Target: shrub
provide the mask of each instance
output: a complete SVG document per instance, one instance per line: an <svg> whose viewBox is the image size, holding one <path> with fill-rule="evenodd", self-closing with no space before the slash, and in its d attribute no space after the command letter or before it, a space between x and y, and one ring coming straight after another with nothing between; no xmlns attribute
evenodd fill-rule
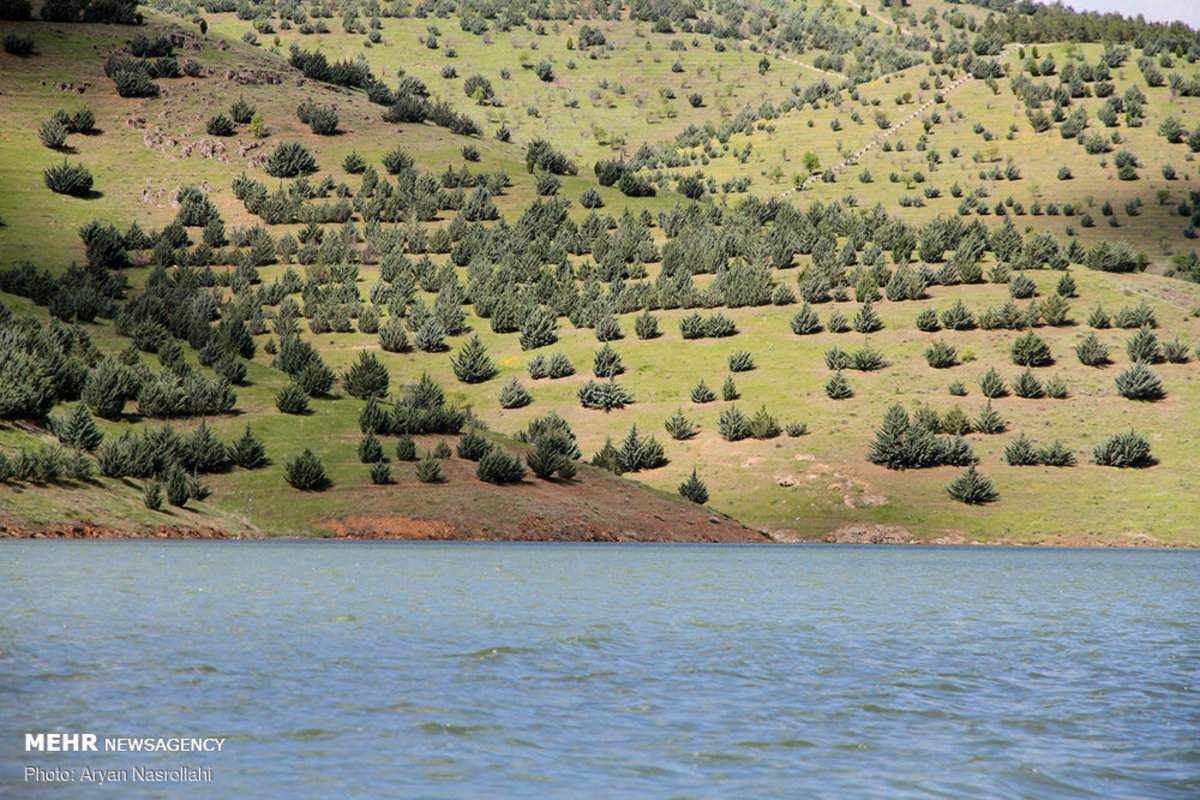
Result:
<svg viewBox="0 0 1200 800"><path fill-rule="evenodd" d="M43 176L45 184L50 190L56 193L79 197L84 197L91 191L93 184L93 178L88 169L81 162L70 166L64 158L63 164L50 167L43 171Z"/></svg>
<svg viewBox="0 0 1200 800"><path fill-rule="evenodd" d="M947 389L949 394L953 396L966 396L967 392L965 385L962 380L954 380L948 384Z"/></svg>
<svg viewBox="0 0 1200 800"><path fill-rule="evenodd" d="M703 379L691 389L690 394L691 401L699 404L711 402L716 399L716 395Z"/></svg>
<svg viewBox="0 0 1200 800"><path fill-rule="evenodd" d="M367 464L371 464L381 461L383 457L383 449L380 441L373 432L367 432L360 440L357 450L360 462Z"/></svg>
<svg viewBox="0 0 1200 800"><path fill-rule="evenodd" d="M511 456L498 448L494 448L477 462L476 475L482 481L500 485L519 483L524 477L527 471L516 456Z"/></svg>
<svg viewBox="0 0 1200 800"><path fill-rule="evenodd" d="M1020 272L1010 280L1008 286L1009 292L1012 297L1016 299L1027 299L1035 296L1037 290L1036 283L1022 272Z"/></svg>
<svg viewBox="0 0 1200 800"><path fill-rule="evenodd" d="M487 349L476 333L466 341L456 357L452 356L450 360L452 368L457 378L461 381L469 384L480 383L488 380L495 376L497 369L494 362L487 353Z"/></svg>
<svg viewBox="0 0 1200 800"><path fill-rule="evenodd" d="M309 393L302 388L298 383L292 381L277 393L275 399L275 404L278 410L286 414L299 415L308 413Z"/></svg>
<svg viewBox="0 0 1200 800"><path fill-rule="evenodd" d="M439 483L445 480L439 462L432 454L428 454L416 463L416 476L421 483Z"/></svg>
<svg viewBox="0 0 1200 800"><path fill-rule="evenodd" d="M872 371L877 370L885 366L886 362L883 353L869 345L865 345L849 355L849 367L859 371Z"/></svg>
<svg viewBox="0 0 1200 800"><path fill-rule="evenodd" d="M1147 363L1140 361L1120 371L1116 377L1115 382L1118 393L1128 399L1142 401L1155 401L1161 399L1164 395L1161 379Z"/></svg>
<svg viewBox="0 0 1200 800"><path fill-rule="evenodd" d="M925 357L930 366L936 369L942 369L951 367L957 364L957 353L955 348L938 338L925 350Z"/></svg>
<svg viewBox="0 0 1200 800"><path fill-rule="evenodd" d="M333 135L336 131L339 123L339 118L336 112L332 108L314 106L308 111L306 122L314 134L325 136Z"/></svg>
<svg viewBox="0 0 1200 800"><path fill-rule="evenodd" d="M366 171L367 163L365 158L358 154L356 150L352 150L352 152L345 157L342 162L342 166L343 170L350 174L360 174Z"/></svg>
<svg viewBox="0 0 1200 800"><path fill-rule="evenodd" d="M750 371L756 368L752 356L748 351L742 350L736 350L729 355L728 360L728 367L730 372L739 372Z"/></svg>
<svg viewBox="0 0 1200 800"><path fill-rule="evenodd" d="M996 499L998 495L991 480L977 471L974 466L970 466L967 470L948 484L947 490L952 498L966 504L981 504L990 502Z"/></svg>
<svg viewBox="0 0 1200 800"><path fill-rule="evenodd" d="M284 475L286 482L292 487L302 491L321 491L328 487L330 483L322 461L307 447L300 455L285 462Z"/></svg>
<svg viewBox="0 0 1200 800"><path fill-rule="evenodd" d="M1131 430L1126 433L1120 433L1109 436L1093 449L1093 460L1097 465L1124 468L1149 466L1152 462L1150 445L1145 437Z"/></svg>
<svg viewBox="0 0 1200 800"><path fill-rule="evenodd" d="M723 401L732 401L737 399L741 396L731 375L727 377L723 383L721 392Z"/></svg>
<svg viewBox="0 0 1200 800"><path fill-rule="evenodd" d="M1180 364L1185 363L1189 360L1188 349L1188 345L1182 341L1177 336L1174 341L1163 343L1163 349L1164 357L1169 363Z"/></svg>
<svg viewBox="0 0 1200 800"><path fill-rule="evenodd" d="M441 440L430 452L430 454L433 458L440 459L446 459L452 457L452 452L449 446L445 440Z"/></svg>
<svg viewBox="0 0 1200 800"><path fill-rule="evenodd" d="M609 314L605 314L595 321L593 332L597 340L603 342L607 342L621 339L623 336L619 323L613 315Z"/></svg>
<svg viewBox="0 0 1200 800"><path fill-rule="evenodd" d="M209 118L206 124L206 131L209 135L222 137L231 136L235 131L234 122L223 114L219 112L216 116Z"/></svg>
<svg viewBox="0 0 1200 800"><path fill-rule="evenodd" d="M8 33L3 38L3 48L5 52L18 57L26 57L30 55L34 52L35 43L33 37L28 35L23 36L15 33Z"/></svg>
<svg viewBox="0 0 1200 800"><path fill-rule="evenodd" d="M1048 344L1031 329L1012 343L1011 356L1014 363L1020 366L1037 367L1049 365L1053 361Z"/></svg>
<svg viewBox="0 0 1200 800"><path fill-rule="evenodd" d="M150 479L145 482L143 489L143 502L146 508L156 511L160 509L163 499L163 495L160 482L156 480Z"/></svg>
<svg viewBox="0 0 1200 800"><path fill-rule="evenodd" d="M501 389L498 396L498 401L501 407L507 409L512 409L524 407L532 402L532 397L528 391L514 375Z"/></svg>
<svg viewBox="0 0 1200 800"><path fill-rule="evenodd" d="M341 377L342 383L348 394L360 399L365 399L369 397L381 398L386 394L389 381L387 369L371 351L360 351L358 359Z"/></svg>
<svg viewBox="0 0 1200 800"><path fill-rule="evenodd" d="M835 333L845 333L851 329L850 324L845 315L840 311L836 311L831 313L827 321L827 327L830 332Z"/></svg>
<svg viewBox="0 0 1200 800"><path fill-rule="evenodd" d="M288 178L315 173L318 168L315 158L305 145L299 142L280 143L270 154L264 168L268 175L278 178Z"/></svg>
<svg viewBox="0 0 1200 800"><path fill-rule="evenodd" d="M964 466L974 463L975 457L969 445L960 437L936 437L927 425L919 419L911 420L900 404L893 404L885 413L883 424L876 432L867 454L867 460L890 469L925 468L946 465ZM932 421L936 423L936 414L931 413Z"/></svg>
<svg viewBox="0 0 1200 800"><path fill-rule="evenodd" d="M1106 329L1111 327L1112 321L1110 316L1101 306L1097 305L1089 315L1087 322L1089 326L1098 329Z"/></svg>
<svg viewBox="0 0 1200 800"><path fill-rule="evenodd" d="M530 469L539 479L548 480L556 473L564 480L568 480L575 475L575 466L571 459L559 452L549 438L542 438L537 440L534 449L526 454L526 462Z"/></svg>
<svg viewBox="0 0 1200 800"><path fill-rule="evenodd" d="M679 494L686 499L696 504L703 505L708 501L709 495L705 484L699 479L695 467L690 476L683 482L678 487Z"/></svg>
<svg viewBox="0 0 1200 800"><path fill-rule="evenodd" d="M831 399L838 400L851 398L853 394L847 380L840 369L835 374L828 379L824 385L824 390L827 396Z"/></svg>
<svg viewBox="0 0 1200 800"><path fill-rule="evenodd" d="M580 205L587 209L593 209L602 208L604 204L603 198L594 187L589 187L580 195L579 200Z"/></svg>
<svg viewBox="0 0 1200 800"><path fill-rule="evenodd" d="M622 373L625 369L620 356L618 352L606 343L603 348L595 353L593 361L593 372L596 377L609 378Z"/></svg>

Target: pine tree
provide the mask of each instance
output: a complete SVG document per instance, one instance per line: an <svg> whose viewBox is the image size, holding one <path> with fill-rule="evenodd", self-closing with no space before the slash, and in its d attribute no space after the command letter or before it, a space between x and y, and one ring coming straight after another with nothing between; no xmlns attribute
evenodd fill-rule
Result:
<svg viewBox="0 0 1200 800"><path fill-rule="evenodd" d="M1070 467L1076 464L1075 454L1060 440L1056 440L1049 445L1039 449L1037 457L1041 464L1054 467Z"/></svg>
<svg viewBox="0 0 1200 800"><path fill-rule="evenodd" d="M1127 340L1126 347L1130 360L1136 363L1155 364L1160 363L1165 359L1156 334L1149 326L1143 325L1131 338Z"/></svg>
<svg viewBox="0 0 1200 800"><path fill-rule="evenodd" d="M286 414L299 415L308 413L309 394L295 382L290 382L276 394L275 403L279 411Z"/></svg>
<svg viewBox="0 0 1200 800"><path fill-rule="evenodd" d="M660 334L658 323L658 318L647 309L635 319L635 332L638 339L647 340L657 338Z"/></svg>
<svg viewBox="0 0 1200 800"><path fill-rule="evenodd" d="M358 456L361 463L368 464L373 464L381 461L383 457L383 449L380 441L373 432L367 432L360 440L358 447Z"/></svg>
<svg viewBox="0 0 1200 800"><path fill-rule="evenodd" d="M752 437L759 440L775 438L782 432L777 420L774 416L768 413L764 405L751 417L749 430Z"/></svg>
<svg viewBox="0 0 1200 800"><path fill-rule="evenodd" d="M616 409L620 409L634 401L633 395L616 381L611 379L607 381L598 381L590 380L581 385L577 392L577 396L582 406L586 408L603 410L607 412Z"/></svg>
<svg viewBox="0 0 1200 800"><path fill-rule="evenodd" d="M715 394L702 378L701 381L692 388L690 392L690 398L693 403L701 404L711 402L716 399Z"/></svg>
<svg viewBox="0 0 1200 800"><path fill-rule="evenodd" d="M427 454L424 458L418 461L416 465L416 476L421 483L439 483L445 480L439 462L432 454Z"/></svg>
<svg viewBox="0 0 1200 800"><path fill-rule="evenodd" d="M386 395L389 379L387 369L371 351L360 351L357 361L340 378L348 394L360 399L371 398L381 398Z"/></svg>
<svg viewBox="0 0 1200 800"><path fill-rule="evenodd" d="M1030 466L1039 464L1038 453L1032 442L1022 432L1006 446L1004 454L1007 463L1011 466Z"/></svg>
<svg viewBox="0 0 1200 800"><path fill-rule="evenodd" d="M1031 369L1027 367L1024 372L1020 373L1013 381L1013 393L1018 397L1028 399L1036 399L1044 396L1044 389L1041 383L1033 373Z"/></svg>
<svg viewBox="0 0 1200 800"><path fill-rule="evenodd" d="M163 500L161 484L158 480L150 479L145 482L143 489L143 502L147 509L156 511L160 509Z"/></svg>
<svg viewBox="0 0 1200 800"><path fill-rule="evenodd" d="M691 474L678 488L679 494L688 500L699 505L704 505L709 500L709 495L705 484L698 478L696 470L694 468Z"/></svg>
<svg viewBox="0 0 1200 800"><path fill-rule="evenodd" d="M458 457L473 461L478 461L491 450L492 446L476 429L471 428L461 437L457 447Z"/></svg>
<svg viewBox="0 0 1200 800"><path fill-rule="evenodd" d="M186 471L195 474L207 474L219 472L225 469L228 463L226 447L207 425L204 419L200 424L183 442L179 455L180 463Z"/></svg>
<svg viewBox="0 0 1200 800"><path fill-rule="evenodd" d="M1109 436L1093 449L1093 459L1097 465L1123 468L1148 466L1152 462L1150 445L1144 436L1131 430L1126 433L1120 433Z"/></svg>
<svg viewBox="0 0 1200 800"><path fill-rule="evenodd" d="M941 329L937 313L933 308L925 308L916 317L915 324L918 329L924 332L936 332Z"/></svg>
<svg viewBox="0 0 1200 800"><path fill-rule="evenodd" d="M551 310L541 307L537 307L530 313L521 329L520 342L522 350L529 350L551 345L558 341L558 330L557 317Z"/></svg>
<svg viewBox="0 0 1200 800"><path fill-rule="evenodd" d="M942 312L941 323L947 330L970 330L976 326L976 320L972 313L959 298L950 308Z"/></svg>
<svg viewBox="0 0 1200 800"><path fill-rule="evenodd" d="M837 370L826 382L824 386L824 390L827 396L831 399L838 400L847 399L853 396L853 393L846 378L841 370Z"/></svg>
<svg viewBox="0 0 1200 800"><path fill-rule="evenodd" d="M886 411L882 425L875 433L875 439L871 444L866 457L868 461L892 469L903 469L909 466L908 453L906 449L906 442L910 421L908 414L900 404L894 404Z"/></svg>
<svg viewBox="0 0 1200 800"><path fill-rule="evenodd" d="M751 355L748 351L742 350L736 350L729 355L727 363L730 372L743 372L755 369L755 365Z"/></svg>
<svg viewBox="0 0 1200 800"><path fill-rule="evenodd" d="M981 504L990 502L996 499L998 495L991 480L977 471L974 466L970 466L965 472L951 481L946 489L952 498L966 504Z"/></svg>
<svg viewBox="0 0 1200 800"><path fill-rule="evenodd" d="M971 432L971 424L965 413L957 404L943 415L940 425L941 429L947 433L958 436L966 435Z"/></svg>
<svg viewBox="0 0 1200 800"><path fill-rule="evenodd" d="M396 456L399 461L417 461L417 454L415 442L409 434L403 434L397 442L396 447Z"/></svg>
<svg viewBox="0 0 1200 800"><path fill-rule="evenodd" d="M423 352L441 352L447 349L445 342L445 333L439 321L431 316L421 324L414 337L414 345Z"/></svg>
<svg viewBox="0 0 1200 800"><path fill-rule="evenodd" d="M501 407L507 409L514 409L523 407L532 403L532 396L519 380L514 376L500 390L498 400Z"/></svg>
<svg viewBox="0 0 1200 800"><path fill-rule="evenodd" d="M1064 273L1058 282L1056 288L1056 294L1061 297L1066 298L1074 297L1077 289L1076 284L1072 276L1068 273Z"/></svg>
<svg viewBox="0 0 1200 800"><path fill-rule="evenodd" d="M386 485L392 483L391 468L386 462L380 460L371 463L369 473L372 483L376 485Z"/></svg>
<svg viewBox="0 0 1200 800"><path fill-rule="evenodd" d="M190 495L188 488L187 476L180 467L175 466L167 476L166 485L166 497L170 504L181 508L185 507Z"/></svg>
<svg viewBox="0 0 1200 800"><path fill-rule="evenodd" d="M136 393L134 378L130 371L112 358L105 358L88 374L81 396L83 401L93 413L104 419L115 420L119 418L127 400Z"/></svg>
<svg viewBox="0 0 1200 800"><path fill-rule="evenodd" d="M738 441L748 438L751 434L751 426L750 421L735 405L731 405L720 413L718 421L718 434L727 441Z"/></svg>
<svg viewBox="0 0 1200 800"><path fill-rule="evenodd" d="M610 378L625 371L622 360L618 352L606 343L603 348L596 352L593 361L593 372L596 377Z"/></svg>
<svg viewBox="0 0 1200 800"><path fill-rule="evenodd" d="M455 374L461 382L471 384L484 382L494 377L497 372L495 364L487 353L487 349L476 333L464 343L457 357L451 357L450 361Z"/></svg>
<svg viewBox="0 0 1200 800"><path fill-rule="evenodd" d="M1001 432L1005 429L1006 423L999 413L993 409L990 398L984 408L974 422L973 427L975 431L984 434L997 434Z"/></svg>
<svg viewBox="0 0 1200 800"><path fill-rule="evenodd" d="M296 457L285 462L284 475L286 482L294 488L304 491L321 491L328 487L329 480L322 462L310 449L306 448L303 452Z"/></svg>
<svg viewBox="0 0 1200 800"><path fill-rule="evenodd" d="M550 444L548 440L539 440L532 451L526 453L525 459L529 468L539 479L548 480L569 461Z"/></svg>
<svg viewBox="0 0 1200 800"><path fill-rule="evenodd" d="M607 314L596 319L593 332L597 340L603 342L615 341L624 337L619 323L615 317L610 314Z"/></svg>
<svg viewBox="0 0 1200 800"><path fill-rule="evenodd" d="M998 398L1006 396L1008 392L1007 387L997 371L993 368L989 368L980 381L980 386L982 394L988 398Z"/></svg>
<svg viewBox="0 0 1200 800"><path fill-rule="evenodd" d="M854 330L860 333L867 334L877 331L883 328L883 323L878 314L874 309L871 303L869 302L863 304L853 318L853 326Z"/></svg>
<svg viewBox="0 0 1200 800"><path fill-rule="evenodd" d="M1112 321L1110 315L1098 304L1089 315L1086 323L1093 328L1098 329L1106 329L1111 327Z"/></svg>
<svg viewBox="0 0 1200 800"><path fill-rule="evenodd" d="M621 474L621 464L617 449L612 442L611 437L607 437L605 444L592 458L591 463L594 466L614 474Z"/></svg>
<svg viewBox="0 0 1200 800"><path fill-rule="evenodd" d="M452 452L448 444L445 440L440 440L436 446L432 449L430 453L434 458L441 459L446 459L452 457Z"/></svg>
<svg viewBox="0 0 1200 800"><path fill-rule="evenodd" d="M104 436L96 424L85 402L78 402L69 414L61 418L57 418L52 421L52 429L61 443L68 447L90 452L96 450L103 440Z"/></svg>
<svg viewBox="0 0 1200 800"><path fill-rule="evenodd" d="M1083 364L1089 366L1101 366L1109 362L1109 354L1108 347L1101 342L1092 331L1075 347L1078 359Z"/></svg>
<svg viewBox="0 0 1200 800"><path fill-rule="evenodd" d="M693 437L698 432L694 421L688 417L682 412L681 408L677 408L676 412L666 419L665 428L672 438L678 440L685 440Z"/></svg>
<svg viewBox="0 0 1200 800"><path fill-rule="evenodd" d="M926 359L929 365L936 369L942 369L954 366L957 362L957 353L955 348L941 339L937 339L926 349L925 354Z"/></svg>
<svg viewBox="0 0 1200 800"><path fill-rule="evenodd" d="M722 399L726 401L732 401L737 399L741 396L731 375L727 377L722 386Z"/></svg>
<svg viewBox="0 0 1200 800"><path fill-rule="evenodd" d="M1127 399L1143 401L1155 401L1165 397L1160 377L1146 362L1139 361L1120 371L1116 377L1115 382L1118 393Z"/></svg>
<svg viewBox="0 0 1200 800"><path fill-rule="evenodd" d="M476 475L481 480L500 485L519 483L523 478L527 471L516 456L511 456L499 448L495 448L477 462Z"/></svg>
<svg viewBox="0 0 1200 800"><path fill-rule="evenodd" d="M390 429L390 419L388 414L379 404L376 398L370 396L359 413L358 422L361 433L387 433Z"/></svg>
<svg viewBox="0 0 1200 800"><path fill-rule="evenodd" d="M1011 356L1014 363L1020 366L1037 367L1049 365L1053 361L1048 344L1031 329L1014 341L1011 350Z"/></svg>
<svg viewBox="0 0 1200 800"><path fill-rule="evenodd" d="M254 435L249 424L247 424L243 435L228 447L228 460L241 468L252 470L261 468L269 464L264 446Z"/></svg>
<svg viewBox="0 0 1200 800"><path fill-rule="evenodd" d="M808 335L817 333L822 330L817 312L813 309L809 303L805 302L801 307L792 317L790 321L790 325L793 332L798 335Z"/></svg>
<svg viewBox="0 0 1200 800"><path fill-rule="evenodd" d="M405 352L408 348L407 336L403 322L399 317L391 316L378 330L378 340L381 348L388 352Z"/></svg>

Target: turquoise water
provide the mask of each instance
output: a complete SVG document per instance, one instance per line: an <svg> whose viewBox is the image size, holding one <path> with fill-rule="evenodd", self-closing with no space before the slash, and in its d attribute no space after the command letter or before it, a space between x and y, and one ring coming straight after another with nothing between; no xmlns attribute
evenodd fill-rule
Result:
<svg viewBox="0 0 1200 800"><path fill-rule="evenodd" d="M0 795L17 797L792 798L1193 798L1200 796L1200 552L939 548L235 542L17 542L0 544ZM105 737L225 737L221 753L26 753L25 732L92 732ZM211 767L211 782L83 784L80 769L191 766ZM25 780L28 766L75 771L72 784Z"/></svg>

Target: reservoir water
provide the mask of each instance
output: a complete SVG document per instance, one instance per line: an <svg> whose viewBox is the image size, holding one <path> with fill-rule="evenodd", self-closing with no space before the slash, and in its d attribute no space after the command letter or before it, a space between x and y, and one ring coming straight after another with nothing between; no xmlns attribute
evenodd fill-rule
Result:
<svg viewBox="0 0 1200 800"><path fill-rule="evenodd" d="M1198 798L1200 789L1200 552L1050 549L289 542L10 541L0 544L0 796L48 798L1037 798ZM220 752L105 752L107 739L224 738ZM95 733L99 752L26 752L25 733ZM164 769L167 780L134 780L133 768ZM96 782L110 768L121 783Z"/></svg>

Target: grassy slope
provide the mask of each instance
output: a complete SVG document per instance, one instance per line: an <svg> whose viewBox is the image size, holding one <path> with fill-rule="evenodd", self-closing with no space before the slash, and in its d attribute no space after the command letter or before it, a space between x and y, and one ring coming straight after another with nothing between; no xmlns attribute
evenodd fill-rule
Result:
<svg viewBox="0 0 1200 800"><path fill-rule="evenodd" d="M920 356L929 338L911 325L921 304L942 308L960 297L977 312L1006 298L1004 286L934 288L923 303L878 304L887 327L870 338L893 365L875 374L849 373L856 398L836 403L824 397L822 352L833 343L857 347L858 334L794 337L786 325L794 307L732 310L742 333L730 341L681 342L676 325L682 311L661 313L662 338L645 342L632 339L632 314L620 319L628 338L617 344L638 403L609 415L579 409L573 391L588 375L595 342L589 331L564 329L561 344L580 370L574 378L530 384L535 404L516 411L499 410L494 395L511 374L525 378L525 362L514 335L498 336L471 318L502 370L497 379L471 388L455 382L446 355L382 354L394 378L403 382L427 370L499 432L511 433L552 408L568 417L586 455L636 425L663 438L661 421L679 405L697 418L704 430L689 443L666 442L670 466L637 476L650 486L670 491L697 465L718 508L756 526L810 537L851 522L901 524L925 537L961 532L972 538L1024 541L1096 530L1112 541L1123 531L1146 531L1167 542L1192 542L1183 475L1195 449L1198 401L1195 363L1160 367L1170 396L1162 403L1138 406L1115 396L1111 378L1124 362L1123 332L1101 332L1118 364L1101 371L1078 366L1070 348L1087 332L1081 321L1098 301L1111 310L1146 298L1166 332L1196 342L1198 288L1151 275L1115 276L1074 269L1081 296L1071 302L1077 326L1042 330L1059 362L1042 374L1062 373L1071 388L1070 401L1004 399L995 404L1010 423L1006 435L970 438L1002 497L984 510L953 504L941 489L955 469L892 473L863 462L867 439L889 402L924 403L943 411L957 401L972 417L982 404L976 378L994 363L1007 378L1018 372L1006 356L1013 333L977 331L941 334L974 360L949 370L932 371ZM83 257L74 229L95 216L157 228L172 219L168 193L181 183L208 181L228 226L254 223L227 188L254 152L240 156L234 141L226 160L181 157L184 134L201 139L203 120L241 91L264 111L272 138L306 140L335 179L352 181L336 165L353 148L374 162L398 141L433 169L460 161L461 139L431 126L387 126L363 97L297 83L279 60L235 40L227 53L209 47L193 55L215 73L200 80L167 81L169 95L152 101L120 100L101 71L103 57L128 30L35 24L41 53L23 66L2 53L5 100L13 110L0 125L1 261L32 255L48 266ZM517 67L517 56L533 37L525 31L491 46L460 32L452 19L436 21L458 51L458 74L487 73L506 101L489 122L507 122L518 143L535 134L549 137L585 164L610 150L586 135L593 125L626 130L630 151L644 138L663 138L722 109L690 109L680 91L692 87L714 97L717 70L734 92L725 110L784 96L793 79L802 86L818 74L780 62L760 81L756 55L695 48L679 55L690 71L671 74L666 41L675 37L652 34L662 60L643 57L633 25L612 22L604 27L617 47L609 62L580 61L580 70L565 70L567 29L539 40L542 54L555 47L558 83L548 87ZM311 529L315 518L380 500L355 458L357 401L318 401L314 415L299 420L276 413L271 398L284 381L261 351L239 396L239 415L210 423L229 439L250 419L277 461L268 471L219 476L196 524L289 531ZM991 204L1011 192L1018 200L1112 198L1124 225L1118 231L1155 258L1164 251L1149 244L1183 226L1159 211L1153 197L1160 159L1184 166L1182 153L1152 135L1157 119L1173 107L1150 89L1149 124L1131 135L1147 168L1136 186L1115 185L1144 196L1143 216L1127 219L1099 161L1051 132L1036 137L1024 127L1013 142L1003 140L1014 102L1006 89L996 98L982 83L967 83L949 102L965 116L930 136L947 161L931 185L978 184L970 155L984 144L970 129L976 119L998 134L997 148L1021 166L1025 179L993 187ZM36 122L60 104L72 110L81 100L53 88L56 80L91 81L85 100L96 110L103 135L71 138L97 177L101 197L82 202L49 194L40 184L40 169L54 157L36 143ZM1061 437L1086 461L1092 444L1108 432L1134 426L1150 435L1161 465L1143 471L1003 467L1002 448L1019 429L1042 442ZM749 349L760 367L737 378L747 413L764 404L782 420L803 419L813 433L803 438L727 443L714 432L721 402L693 408L686 392L702 376L715 388L725 378L725 358L732 349ZM771 133L755 133L751 167L797 163L804 149L835 163L839 138L852 151L879 133L868 112L861 127L850 122L848 108L786 114ZM163 518L142 509L136 486L116 491L23 489L4 504L14 513L47 519L81 513L148 522ZM437 77L445 53L410 46L429 20L385 20L385 47L366 51L374 65L415 53L407 68L466 110L472 108L454 82ZM453 471L454 483L430 490L406 477L391 495L415 517L450 515L445 499L471 496L476 520L502 514L512 496L474 492L482 485ZM835 200L850 189L867 206L913 192L887 182L887 172L923 165L923 154L910 151L868 156L875 184L857 185L858 166L800 196ZM313 445L330 466L339 489L322 496L300 496L284 487L279 463L303 444ZM501 205L510 218L534 196L519 147L483 137L481 170L504 169L516 180ZM607 76L612 83L644 66L677 87L676 118L635 110L658 102L657 75L621 97L611 93L592 103L585 91ZM294 106L315 91L338 106L344 134L326 140L313 137L295 121ZM861 88L896 120L904 113L891 98L916 86L928 70L920 67ZM343 369L375 337L341 333L316 340L333 369ZM280 86L232 86L224 72L246 65L285 73ZM298 38L308 47L319 37L330 56L357 53L359 38L339 34ZM225 32L234 40L247 24L221 14L210 20L210 41ZM955 209L956 201L942 198L903 215L918 220ZM1059 233L1074 219L1026 216L1019 221ZM720 180L748 169L727 156L707 169ZM115 352L127 343L100 325L92 332L103 350ZM1066 195L1052 173L1065 162L1077 175ZM968 382L969 397L950 398L944 385L957 376ZM1113 233L1095 211L1099 227L1081 233L1085 243ZM574 197L591 182L582 177L565 180L565 196ZM125 123L144 116L149 135L177 141L146 144L147 132ZM1052 291L1058 273L1035 274L1042 293ZM26 434L0 429L0 444L16 445ZM661 197L629 205L657 210L674 202ZM610 211L625 205L618 192L602 189ZM757 175L753 192L779 192ZM375 267L363 267L363 292L375 278ZM563 96L578 96L580 109L562 109ZM53 223L65 234L47 239L43 224ZM510 64L514 80L502 84L497 72ZM837 116L845 127L833 135L827 119ZM540 120L524 114L531 103L543 109ZM794 282L797 268L778 273L781 281ZM957 164L948 157L952 145L964 150ZM900 136L912 147L916 123ZM4 296L10 307L26 309L24 301ZM262 270L268 283L283 266ZM130 271L136 285L146 270Z"/></svg>

